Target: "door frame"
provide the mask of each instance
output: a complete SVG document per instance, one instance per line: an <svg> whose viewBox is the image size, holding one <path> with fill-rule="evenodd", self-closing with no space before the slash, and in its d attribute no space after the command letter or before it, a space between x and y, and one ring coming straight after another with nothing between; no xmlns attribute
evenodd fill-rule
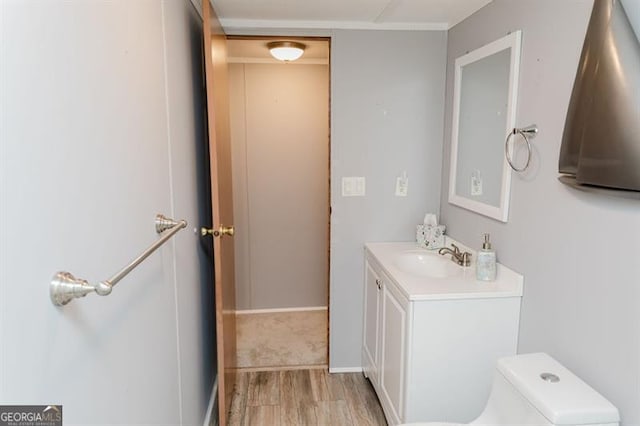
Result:
<svg viewBox="0 0 640 426"><path fill-rule="evenodd" d="M331 271L331 219L332 215L331 200L332 195L331 178L331 103L332 82L331 45L332 40L330 36L293 36L284 34L278 35L257 35L227 34L227 40L254 40L269 41L286 40L303 42L306 41L323 41L327 42L329 52L327 66L328 64L328 92L327 143L327 179L328 184L327 199L327 243L326 264L327 280L326 284L327 292L327 365L330 365L330 313L331 307L330 303L331 297L330 275Z"/></svg>

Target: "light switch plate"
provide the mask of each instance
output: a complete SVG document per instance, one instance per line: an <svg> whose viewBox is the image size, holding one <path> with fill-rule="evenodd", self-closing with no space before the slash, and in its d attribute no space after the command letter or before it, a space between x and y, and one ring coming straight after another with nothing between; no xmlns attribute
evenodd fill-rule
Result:
<svg viewBox="0 0 640 426"><path fill-rule="evenodd" d="M365 195L365 177L342 177L342 197L361 196Z"/></svg>
<svg viewBox="0 0 640 426"><path fill-rule="evenodd" d="M365 194L365 178L363 177L359 177L355 178L355 189L354 196L364 196Z"/></svg>

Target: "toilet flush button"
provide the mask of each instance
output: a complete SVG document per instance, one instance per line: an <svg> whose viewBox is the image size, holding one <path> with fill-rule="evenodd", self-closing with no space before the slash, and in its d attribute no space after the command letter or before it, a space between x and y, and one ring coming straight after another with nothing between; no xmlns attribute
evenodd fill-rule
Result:
<svg viewBox="0 0 640 426"><path fill-rule="evenodd" d="M550 373L544 373L540 374L541 379L547 382L552 383L556 383L560 381L560 379L557 375Z"/></svg>

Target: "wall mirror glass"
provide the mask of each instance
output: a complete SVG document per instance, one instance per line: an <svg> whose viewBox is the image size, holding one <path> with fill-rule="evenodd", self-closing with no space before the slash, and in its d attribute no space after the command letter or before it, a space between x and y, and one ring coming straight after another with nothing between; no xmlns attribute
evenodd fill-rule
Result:
<svg viewBox="0 0 640 426"><path fill-rule="evenodd" d="M507 222L510 193L511 172L505 157L505 140L508 134L515 126L515 114L516 110L521 38L521 32L517 31L460 57L455 60L455 71L449 194L449 202L459 206L504 222Z"/></svg>

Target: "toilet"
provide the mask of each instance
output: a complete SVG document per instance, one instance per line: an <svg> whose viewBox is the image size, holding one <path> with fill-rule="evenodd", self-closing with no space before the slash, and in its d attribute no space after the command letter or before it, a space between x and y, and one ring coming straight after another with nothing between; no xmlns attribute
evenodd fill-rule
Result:
<svg viewBox="0 0 640 426"><path fill-rule="evenodd" d="M571 372L545 353L536 353L518 355L499 359L487 405L481 415L469 424L474 425L512 425L547 426L563 425L618 426L620 419L617 408ZM456 426L452 423L410 423L414 426Z"/></svg>

